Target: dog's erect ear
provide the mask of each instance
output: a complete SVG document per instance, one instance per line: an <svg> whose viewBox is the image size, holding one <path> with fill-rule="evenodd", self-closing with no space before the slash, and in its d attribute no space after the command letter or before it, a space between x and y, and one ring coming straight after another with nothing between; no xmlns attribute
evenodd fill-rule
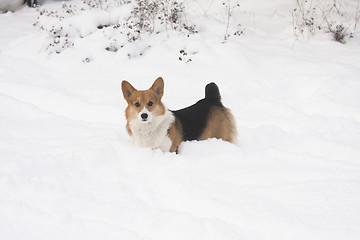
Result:
<svg viewBox="0 0 360 240"><path fill-rule="evenodd" d="M163 95L164 89L164 82L162 78L163 77L158 77L153 84L150 89L156 92L160 97L160 99Z"/></svg>
<svg viewBox="0 0 360 240"><path fill-rule="evenodd" d="M129 101L129 99L131 95L134 91L137 91L130 83L124 80L123 82L122 80L122 85L121 83L123 95L126 101Z"/></svg>

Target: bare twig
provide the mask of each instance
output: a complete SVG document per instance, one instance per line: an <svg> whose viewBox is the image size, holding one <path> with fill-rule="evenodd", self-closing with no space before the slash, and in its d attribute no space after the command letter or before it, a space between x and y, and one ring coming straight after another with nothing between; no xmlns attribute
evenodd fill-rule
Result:
<svg viewBox="0 0 360 240"><path fill-rule="evenodd" d="M356 13L355 20L354 29L354 33L356 31L358 20L359 22L359 14L360 0L358 0L357 2Z"/></svg>

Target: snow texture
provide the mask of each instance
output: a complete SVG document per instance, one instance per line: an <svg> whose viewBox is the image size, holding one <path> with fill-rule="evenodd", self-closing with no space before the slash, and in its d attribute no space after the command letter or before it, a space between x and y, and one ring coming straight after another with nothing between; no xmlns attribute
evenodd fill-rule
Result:
<svg viewBox="0 0 360 240"><path fill-rule="evenodd" d="M23 0L0 0L0 13L2 12L13 11L17 10L21 5L23 2Z"/></svg>
<svg viewBox="0 0 360 240"><path fill-rule="evenodd" d="M242 0L239 8L234 8L229 32L233 32L240 23L246 31L240 36L232 36L222 44L226 28L226 10L220 2L203 0L185 1L188 12L187 19L196 23L199 33L189 37L173 32L151 36L143 36L141 41L126 45L117 52L104 50L108 45L106 36L119 37L114 30L93 28L93 22L86 23L83 18L71 21L77 32L73 37L74 45L57 54L45 51L48 35L33 25L38 15L36 9L25 7L13 13L0 14L0 239L9 240L67 239L186 240L232 239L281 240L360 239L360 37L357 33L346 45L323 38L315 38L308 41L297 41L292 33L291 12L296 6L296 1L278 0ZM173 110L188 106L203 97L205 85L210 82L217 82L225 105L231 109L236 119L239 134L236 145L214 139L182 143L179 155L132 146L125 128L126 121L124 114L126 104L119 85L124 78L140 89L148 88L159 75L165 79L164 104ZM41 8L61 9L61 1L45 1ZM179 50L185 50L192 62L179 61ZM105 18L103 13L86 12L88 19L95 14L98 22ZM124 12L123 8L115 18L119 20Z"/></svg>

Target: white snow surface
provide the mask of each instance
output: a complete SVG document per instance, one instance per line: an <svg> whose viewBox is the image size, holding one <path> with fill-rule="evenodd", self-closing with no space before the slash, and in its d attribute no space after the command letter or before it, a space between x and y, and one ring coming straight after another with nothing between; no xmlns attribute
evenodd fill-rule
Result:
<svg viewBox="0 0 360 240"><path fill-rule="evenodd" d="M17 10L24 2L23 0L0 0L0 13L2 12L13 11Z"/></svg>
<svg viewBox="0 0 360 240"><path fill-rule="evenodd" d="M149 37L140 43L127 46L115 53L104 50L103 30L96 30L82 22L84 38L75 39L75 45L58 54L48 54L44 49L45 35L33 25L38 15L35 9L25 7L16 12L0 14L0 240L76 239L177 240L244 239L265 240L360 239L360 34L356 35L345 45L321 37L305 41L295 40L292 33L291 12L297 3L285 0L243 0L230 21L242 23L245 33L239 37L231 37L227 43L221 43L226 27L226 12L219 3L212 1L186 1L190 10L189 19L197 17L199 32L185 41L180 37ZM159 75L165 79L165 93L162 101L171 109L178 109L192 104L204 96L204 86L210 82L217 82L225 105L231 109L236 119L239 134L236 145L214 139L182 143L179 155L154 150L133 147L126 132L124 111L126 104L120 89L121 80L126 79L139 89L148 89ZM187 64L178 60L180 49L185 49L193 60ZM61 1L44 2L42 7L60 9ZM147 49L142 56L129 58L124 51L139 51Z"/></svg>

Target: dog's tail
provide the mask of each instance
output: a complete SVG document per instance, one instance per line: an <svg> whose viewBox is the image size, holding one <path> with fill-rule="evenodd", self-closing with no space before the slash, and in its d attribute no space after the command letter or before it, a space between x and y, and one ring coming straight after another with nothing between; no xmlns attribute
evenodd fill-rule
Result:
<svg viewBox="0 0 360 240"><path fill-rule="evenodd" d="M205 99L209 100L216 103L221 103L221 97L218 86L213 82L208 84L207 84L205 88Z"/></svg>

